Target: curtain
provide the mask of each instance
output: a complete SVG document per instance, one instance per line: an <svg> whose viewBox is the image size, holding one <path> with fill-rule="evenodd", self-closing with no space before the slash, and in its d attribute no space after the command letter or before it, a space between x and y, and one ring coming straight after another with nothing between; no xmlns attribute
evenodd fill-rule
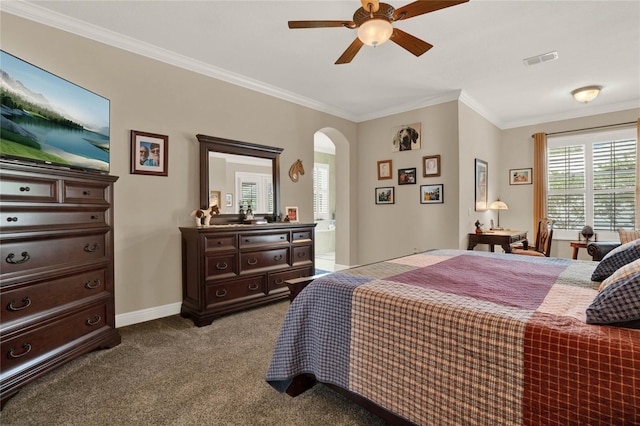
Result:
<svg viewBox="0 0 640 426"><path fill-rule="evenodd" d="M534 143L533 185L533 226L534 234L537 234L538 223L541 219L546 217L547 207L547 133L536 133L533 135ZM538 235L533 236L537 238Z"/></svg>
<svg viewBox="0 0 640 426"><path fill-rule="evenodd" d="M637 129L636 156L637 154L636 163L636 179L635 202L635 226L636 230L640 230L640 117L637 121Z"/></svg>

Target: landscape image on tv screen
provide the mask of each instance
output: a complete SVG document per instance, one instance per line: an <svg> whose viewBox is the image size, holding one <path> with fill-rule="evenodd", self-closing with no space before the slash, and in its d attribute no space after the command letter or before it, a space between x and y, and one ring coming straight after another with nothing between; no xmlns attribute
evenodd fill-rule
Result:
<svg viewBox="0 0 640 426"><path fill-rule="evenodd" d="M2 158L49 164L105 173L109 173L110 121L110 109L109 100L7 53L0 50L0 154Z"/></svg>

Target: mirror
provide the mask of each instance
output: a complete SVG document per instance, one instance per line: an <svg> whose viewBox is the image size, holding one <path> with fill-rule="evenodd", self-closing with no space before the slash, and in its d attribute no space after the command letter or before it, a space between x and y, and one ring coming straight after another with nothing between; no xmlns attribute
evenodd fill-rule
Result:
<svg viewBox="0 0 640 426"><path fill-rule="evenodd" d="M280 213L279 156L283 149L279 148L197 134L197 138L200 143L200 202L201 208L208 208L211 202L217 201L222 214L215 216L212 222L222 219L226 222L240 221L240 204L245 211L248 203L255 203L252 207L254 215L271 219Z"/></svg>

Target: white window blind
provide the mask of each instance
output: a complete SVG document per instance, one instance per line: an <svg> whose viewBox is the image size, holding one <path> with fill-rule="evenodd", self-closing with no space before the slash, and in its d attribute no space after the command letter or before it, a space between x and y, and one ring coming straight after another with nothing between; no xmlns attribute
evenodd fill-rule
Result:
<svg viewBox="0 0 640 426"><path fill-rule="evenodd" d="M314 193L314 218L322 220L330 219L329 216L329 165L322 163L315 163L313 171Z"/></svg>
<svg viewBox="0 0 640 426"><path fill-rule="evenodd" d="M618 130L549 138L547 153L548 183L547 194L547 216L556 220L554 230L560 238L575 239L578 232L586 225L591 225L599 235L599 239L614 238L618 228L634 228L635 218L635 198L637 143L634 129Z"/></svg>
<svg viewBox="0 0 640 426"><path fill-rule="evenodd" d="M242 172L236 172L235 176L236 180L236 194L240 194L240 198L238 201L238 209L241 207L246 210L249 205L254 213L269 213L273 212L273 188L271 175L265 174Z"/></svg>

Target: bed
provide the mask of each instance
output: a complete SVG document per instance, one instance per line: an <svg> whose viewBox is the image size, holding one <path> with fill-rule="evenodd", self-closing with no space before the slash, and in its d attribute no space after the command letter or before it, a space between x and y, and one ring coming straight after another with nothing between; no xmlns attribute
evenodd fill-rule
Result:
<svg viewBox="0 0 640 426"><path fill-rule="evenodd" d="M318 382L328 385L381 415L391 423L456 425L467 424L560 425L575 424L640 424L640 330L615 326L586 324L585 312L598 293L598 282L590 281L597 262L456 250L436 250L336 272L314 280L293 300L281 330L266 377L267 382L277 390L295 396Z"/></svg>

